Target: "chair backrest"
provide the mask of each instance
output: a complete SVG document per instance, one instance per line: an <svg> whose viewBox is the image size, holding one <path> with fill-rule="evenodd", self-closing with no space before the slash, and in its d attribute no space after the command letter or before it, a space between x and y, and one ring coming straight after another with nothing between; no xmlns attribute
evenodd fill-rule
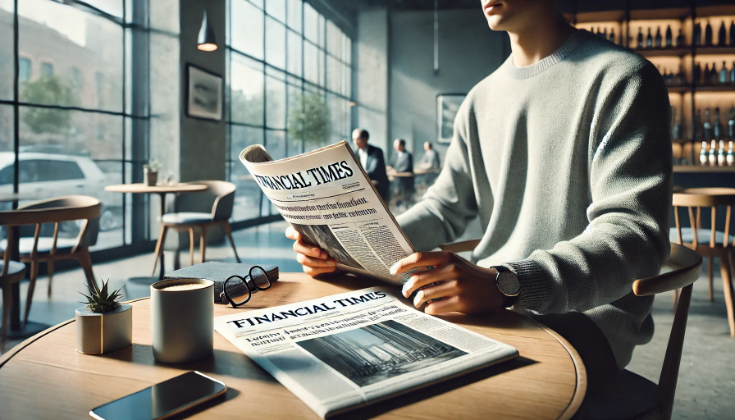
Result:
<svg viewBox="0 0 735 420"><path fill-rule="evenodd" d="M34 244L31 256L35 257L42 224L49 223L54 223L53 245L54 249L58 238L59 224L66 221L83 220L82 227L78 235L76 244L72 251L74 253L79 246L90 246L96 242L96 231L92 243L87 240L89 237L88 233L92 230L98 231L98 223L102 205L96 197L76 195L74 196L66 196L37 201L20 206L17 210L0 212L0 224L7 226L35 225ZM12 229L8 229L8 244L12 243Z"/></svg>
<svg viewBox="0 0 735 420"><path fill-rule="evenodd" d="M207 189L201 192L182 194L178 197L176 207L179 212L189 211L196 212L211 212L213 219L219 221L224 220L228 220L232 214L234 203L234 199L236 188L235 184L225 181L213 180L207 181L195 181L190 183L195 184L207 185Z"/></svg>
<svg viewBox="0 0 735 420"><path fill-rule="evenodd" d="M729 241L732 206L735 205L735 189L731 188L691 188L675 192L672 196L672 203L674 207L675 220L678 238L678 242L682 244L682 226L679 215L679 207L686 207L688 211L690 227L692 231L693 245L695 250L699 245L697 230L702 228L701 223L702 207L711 207L711 230L709 246L714 248L717 244L716 238L717 228L717 210L718 206L726 206L726 218L724 228L724 237L721 246L726 247L731 246Z"/></svg>
<svg viewBox="0 0 735 420"><path fill-rule="evenodd" d="M659 418L670 418L672 413L675 393L679 370L693 283L701 275L702 257L693 250L679 244L671 243L671 253L660 274L653 277L636 280L633 285L633 292L639 296L644 296L682 289L677 305L673 324L657 389L657 403L659 407Z"/></svg>

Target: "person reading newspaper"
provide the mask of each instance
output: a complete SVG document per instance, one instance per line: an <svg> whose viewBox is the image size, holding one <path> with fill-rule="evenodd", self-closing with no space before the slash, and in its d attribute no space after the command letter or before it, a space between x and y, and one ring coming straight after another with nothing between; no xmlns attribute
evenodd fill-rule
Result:
<svg viewBox="0 0 735 420"><path fill-rule="evenodd" d="M631 289L634 279L656 275L669 254L668 222L671 203L672 166L668 93L656 68L644 58L566 23L554 0L481 1L490 29L508 31L512 52L506 62L469 92L456 117L454 134L440 176L421 201L396 219L418 251L395 264L391 270L394 275L419 266L436 266L434 270L414 274L402 289L406 298L416 291L413 303L430 315L454 312L481 314L507 307L533 314L573 343L586 365L590 386L587 394L629 363L635 346L649 342L653 336L652 297L636 297ZM336 269L326 252L303 241L293 229L287 230L305 272L315 277ZM482 239L469 261L449 252L429 251L441 244L453 242L476 216L480 219Z"/></svg>

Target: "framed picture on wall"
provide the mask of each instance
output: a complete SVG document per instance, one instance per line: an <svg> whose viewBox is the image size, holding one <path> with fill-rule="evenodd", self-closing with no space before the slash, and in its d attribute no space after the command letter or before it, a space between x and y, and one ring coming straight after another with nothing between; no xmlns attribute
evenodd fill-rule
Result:
<svg viewBox="0 0 735 420"><path fill-rule="evenodd" d="M222 119L223 107L223 78L220 76L190 64L187 64L187 83L186 102L185 107L187 116L197 118L219 121Z"/></svg>
<svg viewBox="0 0 735 420"><path fill-rule="evenodd" d="M438 128L437 143L444 144L448 144L452 141L454 126L454 121L460 106L467 95L463 93L454 93L450 94L443 94L437 95L437 118Z"/></svg>

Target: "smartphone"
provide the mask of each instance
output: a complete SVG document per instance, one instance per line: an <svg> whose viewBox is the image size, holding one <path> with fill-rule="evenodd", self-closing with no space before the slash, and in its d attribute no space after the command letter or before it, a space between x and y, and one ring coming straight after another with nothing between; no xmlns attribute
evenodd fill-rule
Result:
<svg viewBox="0 0 735 420"><path fill-rule="evenodd" d="M95 408L89 413L92 418L102 420L128 420L163 419L183 411L194 406L224 394L227 388L225 384L196 371L191 371L119 399Z"/></svg>

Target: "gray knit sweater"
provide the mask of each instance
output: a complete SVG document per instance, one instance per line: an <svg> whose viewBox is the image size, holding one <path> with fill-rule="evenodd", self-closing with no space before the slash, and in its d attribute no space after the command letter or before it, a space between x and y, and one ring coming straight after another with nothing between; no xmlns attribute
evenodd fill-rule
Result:
<svg viewBox="0 0 735 420"><path fill-rule="evenodd" d="M602 330L610 344L620 369L629 363L635 345L647 343L653 335L652 297L637 297L631 292L634 279L656 275L669 253L668 227L671 202L672 160L669 129L670 113L667 91L656 68L643 58L580 29L553 54L528 67L515 68L511 58L471 90L456 116L454 137L448 149L443 170L422 201L397 219L418 250L430 250L461 235L470 221L479 216L482 240L471 256L479 266L508 265L519 275L523 290L514 309L545 313L583 312Z"/></svg>

